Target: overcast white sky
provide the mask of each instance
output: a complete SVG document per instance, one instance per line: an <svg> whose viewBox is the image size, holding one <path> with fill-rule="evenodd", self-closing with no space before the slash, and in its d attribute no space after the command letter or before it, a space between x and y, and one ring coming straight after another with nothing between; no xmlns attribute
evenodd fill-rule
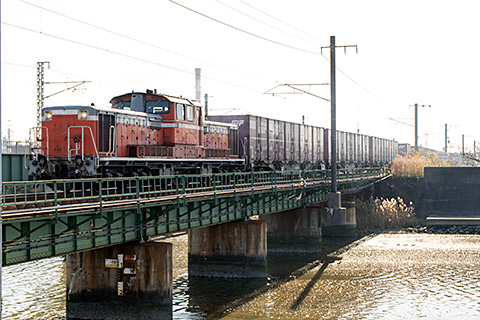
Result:
<svg viewBox="0 0 480 320"><path fill-rule="evenodd" d="M45 106L93 104L107 106L111 97L135 90L157 89L161 93L195 98L195 68L202 68L202 96L208 92L211 113L246 113L299 122L305 114L307 124L330 127L330 103L308 95L267 95L263 93L279 84L327 83L330 78L329 50L323 50L325 57L320 56L320 47L329 45L330 36L335 35L337 45L358 45L358 54L350 47L345 55L342 48L337 51L337 125L337 129L345 131L357 131L413 144L414 103L430 106L419 110L419 141L421 145L440 150L444 145L444 125L449 124L450 148L460 148L462 133L468 148L478 136L480 25L477 1L401 1L235 0L116 1L104 0L3 0L1 4L2 24L1 52L2 66L2 129L13 129L15 139L26 139L29 127L35 126L36 94L36 62L50 61L50 69L45 69L45 82L91 81L73 92L61 93L45 100ZM46 96L66 88L66 84L46 84L45 89ZM312 92L329 99L329 86L312 87ZM400 124L389 117L408 124ZM279 87L275 92L287 90Z"/></svg>

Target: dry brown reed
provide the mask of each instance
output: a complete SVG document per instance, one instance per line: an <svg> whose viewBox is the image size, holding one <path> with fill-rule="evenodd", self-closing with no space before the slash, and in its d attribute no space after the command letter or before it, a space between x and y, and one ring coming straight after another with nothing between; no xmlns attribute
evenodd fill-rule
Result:
<svg viewBox="0 0 480 320"><path fill-rule="evenodd" d="M397 156L394 160L391 168L392 172L395 176L414 177L423 177L425 167L433 167L450 166L450 163L446 162L439 161L437 158L437 154L432 152L428 153L412 152L404 156Z"/></svg>
<svg viewBox="0 0 480 320"><path fill-rule="evenodd" d="M398 198L387 199L379 198L375 199L371 198L367 201L358 201L356 205L356 211L357 227L362 230L382 229L383 230L395 230L416 225L416 219L412 202L405 204L402 198L398 197Z"/></svg>

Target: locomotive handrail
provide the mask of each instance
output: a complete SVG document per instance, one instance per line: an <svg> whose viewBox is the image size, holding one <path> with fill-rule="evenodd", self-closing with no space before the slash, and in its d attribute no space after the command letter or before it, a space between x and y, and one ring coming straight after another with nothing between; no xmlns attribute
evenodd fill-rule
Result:
<svg viewBox="0 0 480 320"><path fill-rule="evenodd" d="M95 158L96 166L98 167L99 156L95 141L91 127L87 126L69 126L67 130L67 144L68 156L68 160L71 161L71 152L73 149L70 149L70 129L75 128L81 128L82 130L82 136L81 138L82 142L81 153L82 159L83 161L85 156L84 151L84 136L85 134L83 129L88 128L90 133L94 148L96 156Z"/></svg>
<svg viewBox="0 0 480 320"><path fill-rule="evenodd" d="M49 160L49 139L48 128L43 126L39 127L33 127L29 129L29 142L31 145L31 148L34 149L39 149L32 146L32 145L38 142L39 141L32 141L32 130L34 133L35 140L37 140L37 130L41 129L39 130L45 129L46 131L46 137L47 143L46 147L47 153L46 151L47 160ZM42 148L41 146L40 149Z"/></svg>
<svg viewBox="0 0 480 320"><path fill-rule="evenodd" d="M216 192L235 191L246 189L253 190L257 188L275 188L285 186L295 188L310 185L325 185L329 183L330 172L325 170L315 170L301 171L280 171L232 173L204 174L199 175L155 176L120 178L108 178L30 181L26 182L6 182L2 184L3 192L2 204L4 212L19 212L24 210L39 212L46 209L41 207L68 207L75 203L89 203L94 202L105 203L115 201L130 201L141 198L148 199L162 197L182 197L186 194L202 194L208 192ZM361 168L353 171L339 170L338 178L344 183L351 183L373 178L384 174L383 169L375 168Z"/></svg>
<svg viewBox="0 0 480 320"><path fill-rule="evenodd" d="M114 140L116 131L116 126L112 125L111 125L109 129L109 133L110 137L109 142L109 150L106 155L107 157L112 156L115 154L115 147L116 145Z"/></svg>

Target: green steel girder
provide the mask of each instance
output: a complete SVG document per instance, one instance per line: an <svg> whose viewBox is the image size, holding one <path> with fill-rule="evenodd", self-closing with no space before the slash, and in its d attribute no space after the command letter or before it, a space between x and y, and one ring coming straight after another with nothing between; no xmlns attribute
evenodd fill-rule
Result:
<svg viewBox="0 0 480 320"><path fill-rule="evenodd" d="M331 186L312 174L309 182L318 182L308 184L296 177L298 173L252 173L241 177L225 175L214 176L210 178L182 176L171 180L175 182L174 191L160 193L161 201L141 199L139 189L142 184L141 180L115 181L117 185L121 183L129 186L129 193L121 206L108 206L109 195L99 193L100 201L91 205L83 210L55 210L44 216L29 216L13 219L6 215L3 224L3 264L8 265L38 259L55 256L132 241L145 241L158 235L242 219L246 219L254 215L260 215L297 208L313 203L325 201ZM385 175L379 171L373 171L371 177L363 180L345 181L338 184L339 191L351 193L357 191ZM12 190L35 190L44 182L37 182L34 187L11 185ZM163 180L152 182L148 181L148 187L169 184ZM214 183L208 189L197 187L202 183ZM192 193L185 187L190 184L196 188ZM58 205L63 201L54 197L53 202ZM229 183L233 181L233 185L229 188L221 183ZM102 185L108 186L110 182L100 181ZM86 196L90 199L93 194L91 190ZM45 197L35 195L35 199L44 199ZM46 183L40 190L46 190ZM270 184L274 180L278 185ZM282 187L282 181L288 184ZM244 181L240 186L239 181ZM303 177L309 176L303 173Z"/></svg>

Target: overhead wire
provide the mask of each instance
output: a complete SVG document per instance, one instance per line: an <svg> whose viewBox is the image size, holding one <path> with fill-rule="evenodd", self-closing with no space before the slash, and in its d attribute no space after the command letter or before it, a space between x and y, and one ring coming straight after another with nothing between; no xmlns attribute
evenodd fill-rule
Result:
<svg viewBox="0 0 480 320"><path fill-rule="evenodd" d="M40 31L31 29L24 27L19 26L5 22L2 22L2 25L6 25L11 27L20 29L26 31L39 34L59 40L94 49L109 53L141 62L150 64L172 70L191 75L195 73L181 69L163 64L134 56L116 51L111 50L82 42L77 41L58 36ZM227 81L214 78L213 77L203 76L203 78L222 83L238 87L247 90L259 93L261 93L260 91L252 88L247 87Z"/></svg>
<svg viewBox="0 0 480 320"><path fill-rule="evenodd" d="M27 65L14 63L6 62L2 61L1 64L9 65L14 66L32 69L36 69L37 67L33 65ZM77 75L76 75L51 68L48 69L48 70L56 73L74 77L82 79L84 77ZM122 87L121 85L113 83L102 81L95 80L91 82L93 82L101 84L104 84L117 87Z"/></svg>
<svg viewBox="0 0 480 320"><path fill-rule="evenodd" d="M167 49L155 45L144 41L139 40L99 26L81 20L55 11L24 0L18 0L21 2L40 9L97 29L129 40L167 52L223 69L253 77L260 78L259 76L249 74L195 58ZM183 8L209 19L226 26L249 35L284 47L311 54L320 55L327 61L330 60L319 52L310 51L269 39L226 23L190 8L172 0L168 0L172 3ZM145 62L152 63L159 66L185 73L192 74L191 72L172 67L132 56L86 44L82 44L93 48L109 52L126 57ZM367 89L344 72L344 71L337 67L337 70L348 79L363 90L377 99L385 103L391 104ZM319 39L296 28L249 4L242 0L238 0L246 5L294 29L317 39ZM231 85L258 92L261 91L239 85L226 81L203 76L208 79L225 83ZM9 26L21 28L28 31L35 32L66 41L70 39L63 38L37 31L13 25ZM230 8L244 15L247 15L231 7L217 0L221 4ZM80 45L80 42L70 41ZM270 79L263 78L265 81ZM258 20L252 17L249 17L253 19Z"/></svg>
<svg viewBox="0 0 480 320"><path fill-rule="evenodd" d="M196 14L223 25L238 31L260 39L274 44L302 52L316 55L320 55L320 53L300 48L283 43L264 37L232 25L224 22L188 7L172 0L168 1L172 3Z"/></svg>
<svg viewBox="0 0 480 320"><path fill-rule="evenodd" d="M247 6L271 18L272 19L277 21L297 31L313 38L321 41L327 43L328 41L319 38L315 36L305 32L277 18L261 10L242 0L238 0Z"/></svg>
<svg viewBox="0 0 480 320"><path fill-rule="evenodd" d="M315 43L308 40L304 39L285 31L278 28L258 19L239 10L219 0L216 0L216 2L238 13L266 26L290 36L298 39L311 44L318 46L318 43Z"/></svg>
<svg viewBox="0 0 480 320"><path fill-rule="evenodd" d="M272 80L261 77L257 75L254 75L237 70L210 62L189 56L175 51L158 46L149 42L144 41L110 30L76 18L67 15L44 7L38 5L24 0L17 0L26 4L48 12L79 23L111 34L134 42L173 54L185 58L192 60L197 61L204 64L209 65L232 72L245 75L254 78L262 79L267 80Z"/></svg>
<svg viewBox="0 0 480 320"><path fill-rule="evenodd" d="M303 49L283 43L264 37L229 24L212 17L179 3L172 0L168 1L172 3L203 17L226 26L235 30L263 40L272 43L285 47L299 51L307 53L321 56L328 61L330 61L329 59L319 52L316 52ZM393 105L392 103L386 101L369 90L367 89L345 73L344 71L337 67L336 66L336 70L337 70L348 79L363 90L374 97L380 101L388 104Z"/></svg>

